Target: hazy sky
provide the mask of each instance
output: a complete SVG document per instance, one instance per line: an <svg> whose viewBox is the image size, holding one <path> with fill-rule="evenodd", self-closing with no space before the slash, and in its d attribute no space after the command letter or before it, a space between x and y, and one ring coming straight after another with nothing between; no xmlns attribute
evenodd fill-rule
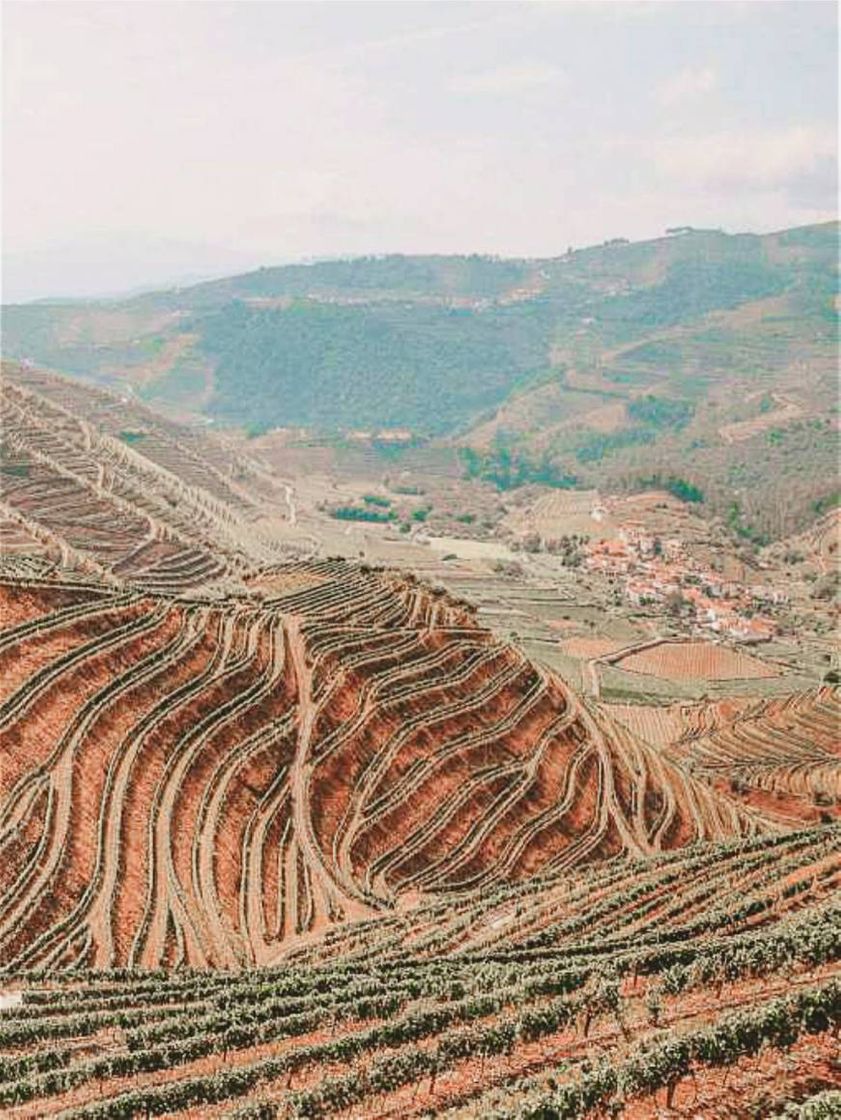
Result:
<svg viewBox="0 0 841 1120"><path fill-rule="evenodd" d="M759 231L833 218L836 206L837 39L833 2L451 3L95 2L8 0L4 5L3 192L4 300L104 292L294 259L392 251L550 255L615 236L649 237L676 223Z"/></svg>

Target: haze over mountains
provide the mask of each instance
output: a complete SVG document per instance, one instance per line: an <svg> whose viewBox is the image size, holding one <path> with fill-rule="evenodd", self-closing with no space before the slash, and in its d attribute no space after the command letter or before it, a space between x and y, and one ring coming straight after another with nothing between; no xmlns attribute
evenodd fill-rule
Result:
<svg viewBox="0 0 841 1120"><path fill-rule="evenodd" d="M332 439L354 430L406 429L413 441L444 440L475 450L470 469L507 484L532 479L565 485L632 486L647 477L678 477L745 535L765 540L800 529L833 498L834 486L837 223L759 235L683 229L648 243L612 242L549 259L390 256L268 268L218 281L110 301L78 301L10 306L3 309L4 353L113 386L128 386L146 401L258 433L274 427L302 427ZM776 497L765 487L773 476Z"/></svg>

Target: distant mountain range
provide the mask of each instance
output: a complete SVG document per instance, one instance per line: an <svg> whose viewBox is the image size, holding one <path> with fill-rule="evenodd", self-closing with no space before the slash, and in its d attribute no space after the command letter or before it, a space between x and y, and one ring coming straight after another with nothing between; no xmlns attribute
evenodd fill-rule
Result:
<svg viewBox="0 0 841 1120"><path fill-rule="evenodd" d="M691 497L700 497L747 537L758 539L794 531L834 500L837 438L836 307L838 225L829 223L761 236L685 229L642 244L616 241L545 260L392 256L267 268L235 277L117 300L44 302L3 308L3 353L105 384L128 386L144 400L254 431L294 426L334 439L351 429L408 428L415 439L452 440L472 449L467 468L506 487L529 479L567 485L633 486L648 476L674 480Z"/></svg>

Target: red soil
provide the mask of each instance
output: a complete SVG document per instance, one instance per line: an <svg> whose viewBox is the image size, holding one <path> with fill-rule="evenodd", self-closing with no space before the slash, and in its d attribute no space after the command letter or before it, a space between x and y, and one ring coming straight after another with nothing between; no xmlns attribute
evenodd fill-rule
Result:
<svg viewBox="0 0 841 1120"><path fill-rule="evenodd" d="M774 677L781 671L776 667L736 650L706 642L663 643L626 656L617 662L617 666L627 671L680 680L723 680Z"/></svg>
<svg viewBox="0 0 841 1120"><path fill-rule="evenodd" d="M19 779L28 798L0 805L0 826L7 825L3 882L14 889L9 914L22 914L16 929L0 929L0 954L33 964L53 953L103 967L115 964L247 964L274 959L291 945L308 944L341 915L356 919L405 892L415 898L520 880L542 870L567 869L621 855L684 845L699 836L726 838L757 827L748 813L573 697L561 682L476 625L449 600L387 577L317 562L312 569L292 565L286 608L240 600L202 606L148 596L116 609L108 605L37 640L18 642L15 681L24 688L34 673L87 642L97 643L87 656L42 685L35 701L0 736L0 793L9 794ZM40 616L69 602L62 588L51 601L48 581L16 600L14 585L0 583L0 594ZM132 620L149 626L103 649L115 623ZM36 865L26 863L46 829L50 840ZM46 938L31 962L26 950L43 934ZM85 723L85 704L95 697L97 709ZM52 816L46 821L46 792L54 793Z"/></svg>

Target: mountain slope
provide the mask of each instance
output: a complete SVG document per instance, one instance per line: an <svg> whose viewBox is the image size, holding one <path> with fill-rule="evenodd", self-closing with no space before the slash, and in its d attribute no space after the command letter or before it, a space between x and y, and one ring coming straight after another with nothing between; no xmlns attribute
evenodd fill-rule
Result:
<svg viewBox="0 0 841 1120"><path fill-rule="evenodd" d="M829 224L760 236L694 230L639 244L615 242L550 259L514 262L480 257L385 257L263 269L239 277L113 302L37 304L3 308L3 344L6 354L132 390L142 398L257 432L276 426L300 426L333 438L349 429L407 428L415 439L454 439L487 457L475 470L497 480L528 478L611 488L679 475L740 534L757 542L798 532L831 496L837 441L836 347L837 224ZM499 469L500 454L519 461L519 470Z"/></svg>
<svg viewBox="0 0 841 1120"><path fill-rule="evenodd" d="M694 232L639 244L613 243L547 260L509 261L486 258L387 257L265 269L238 277L117 302L40 304L4 308L4 349L7 354L112 382L128 379L152 399L177 396L238 422L253 420L253 402L242 392L259 384L264 423L335 427L358 423L407 425L425 431L453 429L487 405L501 402L524 376L542 373L563 352L565 365L582 347L608 349L723 309L795 290L816 305L833 289L836 231L831 225L765 236ZM412 392L412 378L426 375L435 389L438 366L456 388L442 409L427 396L424 409ZM343 376L345 414L324 404L338 371ZM467 380L475 381L475 393L458 399ZM203 396L205 376L212 382L209 399Z"/></svg>
<svg viewBox="0 0 841 1120"><path fill-rule="evenodd" d="M350 924L289 953L276 969L212 972L90 972L12 975L14 1007L0 1019L1 1105L16 1117L58 1116L89 1120L150 1115L257 1120L361 1115L510 1120L611 1115L631 1118L661 1116L664 1090L670 1116L749 1120L757 1116L835 1116L838 1110L837 1033L841 1011L837 828L698 848L595 870L583 876L556 875L472 895L456 907L448 899Z"/></svg>
<svg viewBox="0 0 841 1120"><path fill-rule="evenodd" d="M836 1085L839 990L837 690L826 686L796 695L650 706L585 699L506 637L479 624L476 608L411 574L334 558L289 556L283 533L298 515L289 487L224 437L162 419L141 403L12 362L4 371L0 610L0 1109L15 1117L195 1117L460 1116L651 1115L664 1088L673 1114L751 1118Z"/></svg>
<svg viewBox="0 0 841 1120"><path fill-rule="evenodd" d="M138 402L29 367L4 362L0 396L0 546L10 553L38 553L114 582L127 581L157 592L220 594L242 587L242 574L262 563L288 555L289 549L261 530L259 522L269 513L277 512L279 496L266 486L261 467L219 438L170 422Z"/></svg>
<svg viewBox="0 0 841 1120"><path fill-rule="evenodd" d="M478 625L470 608L408 576L333 559L294 559L281 541L277 483L221 440L160 419L150 409L69 380L9 363L3 385L3 570L0 595L0 956L20 967L76 959L98 965L239 965L270 962L300 938L425 897L452 896L597 862L779 828L774 818L740 806L573 694L554 674L533 664L516 646Z"/></svg>

